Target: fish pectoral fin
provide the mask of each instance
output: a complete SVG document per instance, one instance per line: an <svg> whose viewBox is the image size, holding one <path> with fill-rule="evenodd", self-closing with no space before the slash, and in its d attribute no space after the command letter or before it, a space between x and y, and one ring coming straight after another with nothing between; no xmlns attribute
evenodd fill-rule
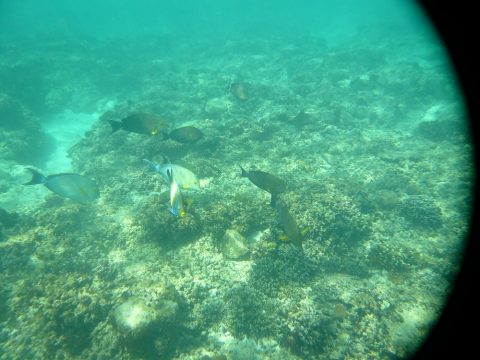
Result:
<svg viewBox="0 0 480 360"><path fill-rule="evenodd" d="M283 234L279 236L279 240L282 241L290 241L290 238L285 234Z"/></svg>

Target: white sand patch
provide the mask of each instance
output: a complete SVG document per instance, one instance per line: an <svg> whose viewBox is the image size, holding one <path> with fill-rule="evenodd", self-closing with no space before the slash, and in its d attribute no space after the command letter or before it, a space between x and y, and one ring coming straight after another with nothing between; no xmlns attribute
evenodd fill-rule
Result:
<svg viewBox="0 0 480 360"><path fill-rule="evenodd" d="M45 171L54 173L71 171L71 160L68 156L68 150L82 139L86 133L98 119L102 113L111 108L115 105L115 101L103 101L98 107L97 111L92 113L76 113L69 109L66 109L62 112L42 119L42 126L45 132L53 137L56 143L56 150L51 156L45 167Z"/></svg>
<svg viewBox="0 0 480 360"><path fill-rule="evenodd" d="M43 130L48 134L52 136L56 144L56 148L45 165L39 170L46 176L52 174L72 171L71 160L68 155L68 150L82 139L86 133L98 119L102 113L114 107L116 100L103 100L98 103L97 111L90 113L76 113L68 109L60 113L41 119ZM8 211L27 213L35 210L35 209L51 191L40 185L34 186L22 186L31 179L31 174L23 166L10 161L0 161L0 170L9 175L8 184L9 187L7 191L0 193L0 206Z"/></svg>

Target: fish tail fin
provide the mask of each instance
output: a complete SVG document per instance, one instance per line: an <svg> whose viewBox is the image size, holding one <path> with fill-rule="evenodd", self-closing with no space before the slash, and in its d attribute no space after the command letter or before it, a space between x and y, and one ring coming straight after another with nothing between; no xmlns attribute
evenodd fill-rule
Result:
<svg viewBox="0 0 480 360"><path fill-rule="evenodd" d="M158 164L157 164L154 162L147 159L144 159L142 160L148 164L150 169L154 171L158 170L157 169Z"/></svg>
<svg viewBox="0 0 480 360"><path fill-rule="evenodd" d="M45 182L47 178L39 172L31 168L25 168L28 169L32 174L32 178L29 182L22 184L25 185L30 185L41 184Z"/></svg>
<svg viewBox="0 0 480 360"><path fill-rule="evenodd" d="M277 198L276 194L272 193L271 196L271 200L270 204L274 209L276 206L277 202Z"/></svg>
<svg viewBox="0 0 480 360"><path fill-rule="evenodd" d="M114 133L119 130L122 126L122 123L118 121L108 120L108 121L110 124L112 128L112 133Z"/></svg>
<svg viewBox="0 0 480 360"><path fill-rule="evenodd" d="M240 166L241 172L240 177L248 177L248 174L242 166Z"/></svg>

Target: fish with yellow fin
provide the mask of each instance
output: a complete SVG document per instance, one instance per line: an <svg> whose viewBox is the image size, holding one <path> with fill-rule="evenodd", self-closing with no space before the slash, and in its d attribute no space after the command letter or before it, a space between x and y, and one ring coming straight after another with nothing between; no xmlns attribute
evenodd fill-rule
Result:
<svg viewBox="0 0 480 360"><path fill-rule="evenodd" d="M193 172L186 168L182 166L168 162L163 164L159 164L153 161L147 159L143 159L149 166L153 171L158 172L161 176L166 182L170 182L168 173L174 173L173 177L176 182L181 189L187 191L196 191L200 189L199 181L197 177Z"/></svg>
<svg viewBox="0 0 480 360"><path fill-rule="evenodd" d="M303 248L302 243L303 238L301 233L295 220L291 215L288 207L283 200L279 199L276 194L272 194L271 199L271 205L276 211L278 217L278 221L282 227L284 234L281 238L281 240L290 241L294 245L301 249Z"/></svg>
<svg viewBox="0 0 480 360"><path fill-rule="evenodd" d="M63 173L46 176L31 168L27 168L32 174L32 180L22 185L31 185L42 184L56 194L83 204L90 202L99 198L99 190L95 181L79 174L71 173Z"/></svg>
<svg viewBox="0 0 480 360"><path fill-rule="evenodd" d="M168 127L167 122L163 118L156 114L147 112L138 112L140 113L135 113L119 121L108 120L112 128L112 133L113 133L121 129L125 130L125 131L148 135L156 135L160 134L163 135Z"/></svg>
<svg viewBox="0 0 480 360"><path fill-rule="evenodd" d="M241 172L240 176L248 178L253 184L262 189L272 194L276 194L285 192L287 188L285 182L281 179L274 175L263 171L258 170L246 171L244 168L240 166Z"/></svg>
<svg viewBox="0 0 480 360"><path fill-rule="evenodd" d="M179 187L173 175L173 169L168 169L167 173L170 183L170 208L169 210L173 215L181 217L185 217L186 213L183 200L183 197Z"/></svg>
<svg viewBox="0 0 480 360"><path fill-rule="evenodd" d="M183 126L172 130L169 134L165 133L164 136L165 139L171 139L175 141L183 144L194 143L203 138L204 134L197 128L193 126Z"/></svg>

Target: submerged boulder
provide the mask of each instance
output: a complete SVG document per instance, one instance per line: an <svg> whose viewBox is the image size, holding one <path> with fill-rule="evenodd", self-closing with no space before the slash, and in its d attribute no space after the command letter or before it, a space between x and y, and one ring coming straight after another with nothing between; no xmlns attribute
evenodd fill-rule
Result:
<svg viewBox="0 0 480 360"><path fill-rule="evenodd" d="M127 300L115 309L113 314L115 322L119 331L125 335L134 338L141 337L145 332L149 331L153 327L160 329L172 325L175 321L178 311L179 306L178 299L178 293L173 285L168 284L160 287L152 292L154 295L149 294L142 297L133 297Z"/></svg>
<svg viewBox="0 0 480 360"><path fill-rule="evenodd" d="M248 255L249 251L246 238L242 236L239 232L233 229L228 229L225 233L222 244L222 251L225 257L232 260L240 260L244 258Z"/></svg>
<svg viewBox="0 0 480 360"><path fill-rule="evenodd" d="M174 347L177 332L176 329L176 322L179 312L179 295L173 284L167 283L153 289L149 289L141 296L131 297L116 308L113 313L113 320L127 348L136 353L142 356L155 356L160 353L166 354L170 352Z"/></svg>
<svg viewBox="0 0 480 360"><path fill-rule="evenodd" d="M147 306L142 299L131 298L115 309L114 316L115 322L118 328L123 334L133 338L140 337L154 326L159 320L159 314L153 307Z"/></svg>

